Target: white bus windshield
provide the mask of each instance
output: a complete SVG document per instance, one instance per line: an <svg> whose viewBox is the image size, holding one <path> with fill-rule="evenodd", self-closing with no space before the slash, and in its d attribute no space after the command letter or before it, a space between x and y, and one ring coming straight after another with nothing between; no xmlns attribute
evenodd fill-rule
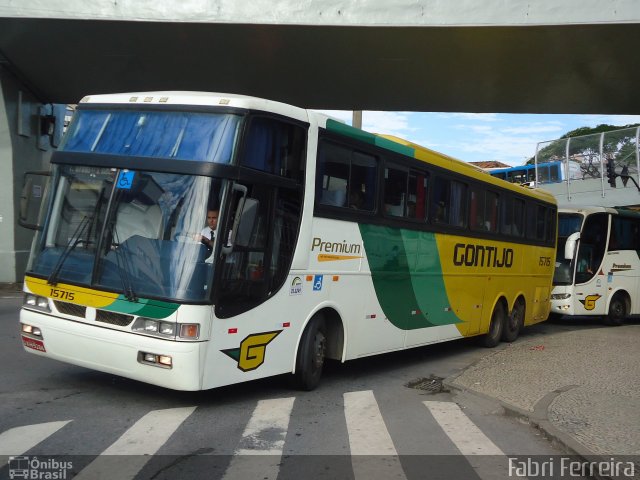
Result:
<svg viewBox="0 0 640 480"><path fill-rule="evenodd" d="M199 242L209 209L218 208L223 180L202 176L65 165L57 167L49 220L36 239L29 270L35 274L47 277L50 283L67 282L83 286L97 286L123 293L129 298L150 297L199 302L208 300L213 270L213 260L210 247Z"/></svg>

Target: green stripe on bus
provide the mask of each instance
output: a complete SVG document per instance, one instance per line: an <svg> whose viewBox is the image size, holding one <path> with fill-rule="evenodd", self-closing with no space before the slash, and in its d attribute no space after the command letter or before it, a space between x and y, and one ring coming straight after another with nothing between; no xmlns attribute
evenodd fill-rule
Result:
<svg viewBox="0 0 640 480"><path fill-rule="evenodd" d="M366 143L375 145L400 154L415 158L415 149L382 137L370 133L362 130L334 120L328 119L326 123L327 130L343 135L347 136Z"/></svg>
<svg viewBox="0 0 640 480"><path fill-rule="evenodd" d="M376 137L375 144L380 147L415 159L415 149L400 143L395 142L389 139L381 137Z"/></svg>
<svg viewBox="0 0 640 480"><path fill-rule="evenodd" d="M360 224L359 226L371 272L376 295L385 315L393 325L404 330L409 330L428 327L461 323L460 319L450 310L434 233L421 232L374 225Z"/></svg>
<svg viewBox="0 0 640 480"><path fill-rule="evenodd" d="M371 144L375 144L376 140L376 136L368 132L362 130L334 120L328 118L326 125L327 130L362 141Z"/></svg>
<svg viewBox="0 0 640 480"><path fill-rule="evenodd" d="M101 309L121 313L142 316L154 319L160 319L168 317L178 309L179 304L154 300L144 299L140 299L136 302L129 302L124 295L120 295L113 303Z"/></svg>

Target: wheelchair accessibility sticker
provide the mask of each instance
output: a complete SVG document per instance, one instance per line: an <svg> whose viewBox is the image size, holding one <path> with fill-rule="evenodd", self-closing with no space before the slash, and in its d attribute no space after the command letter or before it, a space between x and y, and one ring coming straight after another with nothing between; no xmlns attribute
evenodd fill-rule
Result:
<svg viewBox="0 0 640 480"><path fill-rule="evenodd" d="M131 171L121 171L118 178L116 186L119 189L131 189L134 180L135 172Z"/></svg>
<svg viewBox="0 0 640 480"><path fill-rule="evenodd" d="M322 290L323 280L323 275L316 275L314 276L313 285L313 291L320 291Z"/></svg>

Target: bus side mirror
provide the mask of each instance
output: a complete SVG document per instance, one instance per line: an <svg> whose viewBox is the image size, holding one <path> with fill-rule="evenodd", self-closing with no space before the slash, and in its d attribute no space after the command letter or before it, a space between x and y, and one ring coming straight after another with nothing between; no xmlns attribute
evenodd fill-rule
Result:
<svg viewBox="0 0 640 480"><path fill-rule="evenodd" d="M38 223L38 218L46 190L48 187L50 172L46 171L25 172L23 179L23 186L19 206L18 224L25 228L36 230L43 228Z"/></svg>
<svg viewBox="0 0 640 480"><path fill-rule="evenodd" d="M566 241L564 252L564 258L568 260L572 260L575 254L576 246L580 238L580 232L575 232L568 237Z"/></svg>

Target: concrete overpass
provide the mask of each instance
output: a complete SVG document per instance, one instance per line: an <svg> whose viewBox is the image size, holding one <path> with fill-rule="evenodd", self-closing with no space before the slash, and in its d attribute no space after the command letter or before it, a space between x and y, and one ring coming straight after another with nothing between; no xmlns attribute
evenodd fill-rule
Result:
<svg viewBox="0 0 640 480"><path fill-rule="evenodd" d="M231 92L262 96L309 108L426 111L640 114L640 58L635 50L640 43L640 5L637 0L540 0L533 2L522 0L395 0L186 0L180 3L157 0L21 0L0 0L0 113L0 182L0 282L20 280L26 259L30 234L14 224L19 188L6 188L9 179L19 186L24 169L46 167L50 145L40 126L41 106L51 103L74 103L87 94L117 91L172 90L180 89Z"/></svg>
<svg viewBox="0 0 640 480"><path fill-rule="evenodd" d="M386 1L382 0L249 0L192 0L179 3L146 0L106 2L23 0L18 7L10 0L0 0L0 61L43 102L75 102L88 93L174 89L235 92L262 96L312 108L433 111L560 113L615 113L634 114L640 112L640 90L635 86L640 75L640 58L632 52L640 42L640 5L637 0L583 1L465 0L454 2L431 0Z"/></svg>

